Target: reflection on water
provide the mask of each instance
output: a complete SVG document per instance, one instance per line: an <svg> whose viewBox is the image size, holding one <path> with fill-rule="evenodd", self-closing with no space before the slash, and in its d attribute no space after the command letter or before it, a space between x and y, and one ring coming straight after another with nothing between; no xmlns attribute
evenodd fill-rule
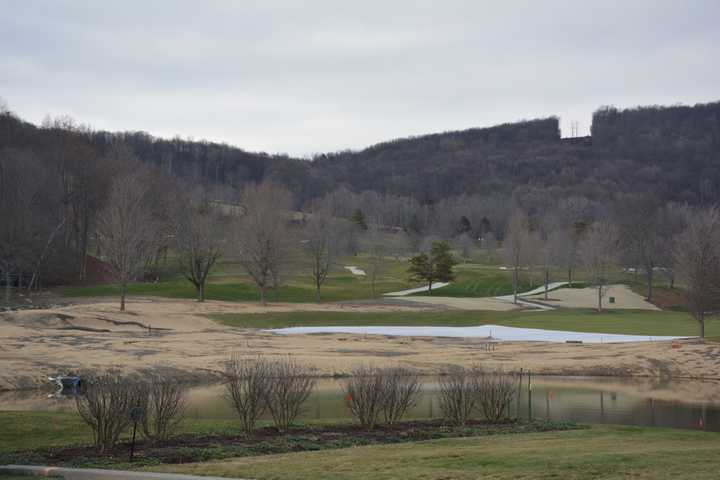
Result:
<svg viewBox="0 0 720 480"><path fill-rule="evenodd" d="M602 378L550 377L533 377L530 396L525 380L519 402L514 401L510 413L525 418L531 417L581 422L699 429L720 431L720 384L713 382L667 382L661 383L645 380ZM341 391L344 380L322 379L307 403L302 418L309 420L336 420L349 418ZM224 388L221 384L190 388L188 392L189 405L188 417L200 419L235 419L234 412L224 397ZM74 411L74 402L71 398L55 399L36 392L13 392L0 395L0 410ZM428 378L420 402L407 415L412 419L435 418L440 415L436 380ZM701 400L690 402L682 400L685 391L702 392Z"/></svg>

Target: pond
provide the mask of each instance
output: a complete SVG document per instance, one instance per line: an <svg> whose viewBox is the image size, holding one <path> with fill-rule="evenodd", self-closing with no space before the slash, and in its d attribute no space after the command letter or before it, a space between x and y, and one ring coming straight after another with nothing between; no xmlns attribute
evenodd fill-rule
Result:
<svg viewBox="0 0 720 480"><path fill-rule="evenodd" d="M524 382L520 402L513 401L510 412L514 415L519 411L520 418L541 418L589 423L668 427L720 431L720 381L660 381L656 380L604 377L584 377L532 376L532 393L528 396L527 377ZM343 379L321 379L305 406L302 418L306 420L321 421L348 420L349 416L342 393ZM188 417L200 419L234 419L234 412L224 397L224 387L220 385L209 385L188 388ZM0 410L64 411L73 412L75 408L73 398L50 398L45 392L8 392L0 394ZM436 378L428 377L425 381L424 391L418 403L406 417L411 419L436 418L440 416Z"/></svg>

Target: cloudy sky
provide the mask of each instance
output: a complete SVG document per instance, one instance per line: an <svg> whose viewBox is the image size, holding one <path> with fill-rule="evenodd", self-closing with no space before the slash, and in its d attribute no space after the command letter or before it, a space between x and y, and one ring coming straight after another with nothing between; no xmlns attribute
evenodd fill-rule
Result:
<svg viewBox="0 0 720 480"><path fill-rule="evenodd" d="M444 1L340 0L318 1L188 1L0 0L0 95L19 116L39 124L45 116L67 114L100 130L144 130L157 136L180 136L228 142L247 149L303 155L347 148L358 148L396 137L481 126L552 115L560 116L564 135L570 135L570 122L578 121L582 135L588 132L592 111L601 105L688 104L720 100L720 0L706 0Z"/></svg>

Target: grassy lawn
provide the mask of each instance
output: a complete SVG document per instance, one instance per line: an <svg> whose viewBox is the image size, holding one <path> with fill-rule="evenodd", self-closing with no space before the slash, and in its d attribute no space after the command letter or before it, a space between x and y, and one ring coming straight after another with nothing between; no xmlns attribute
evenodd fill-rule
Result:
<svg viewBox="0 0 720 480"><path fill-rule="evenodd" d="M92 433L76 413L54 412L12 411L0 411L0 454L19 450L74 445L86 445L92 443ZM193 419L185 418L179 429L178 434L217 434L240 435L239 423L213 419Z"/></svg>
<svg viewBox="0 0 720 480"><path fill-rule="evenodd" d="M483 265L471 264L462 264L455 267L456 279L448 286L432 291L430 295L437 296L460 297L489 297L509 294L513 293L512 278L510 272L500 270L496 267L489 268ZM519 285L520 292L529 290L537 286L531 282L527 275L521 275ZM428 295L427 291L416 295Z"/></svg>
<svg viewBox="0 0 720 480"><path fill-rule="evenodd" d="M491 324L515 327L602 333L611 333L656 336L662 335L693 336L697 334L697 324L687 313L677 312L631 310L614 310L601 313L588 309L569 309L542 312L520 311L497 312L489 311L460 311L357 313L335 312L297 312L254 314L222 314L210 315L210 318L228 326L246 328L278 328L292 326L467 326L486 324ZM720 322L710 320L706 325L707 336L720 336Z"/></svg>
<svg viewBox="0 0 720 480"><path fill-rule="evenodd" d="M308 452L245 458L205 463L165 466L153 470L192 474L280 480L285 479L306 480L324 478L353 480L410 478L426 480L437 479L600 479L717 479L717 460L720 456L720 434L701 432L631 427L599 427L583 430L520 434L475 438L447 439L386 446L373 446L349 448L327 452Z"/></svg>
<svg viewBox="0 0 720 480"><path fill-rule="evenodd" d="M372 288L370 280L366 277L357 276L344 269L342 265L351 265L368 270L368 259L362 256L341 259L331 272L321 290L321 300L327 302L372 298ZM249 277L242 272L237 265L233 266L222 264L215 275L210 277L206 289L206 298L211 300L234 301L259 301L259 293L257 288ZM315 290L309 267L304 269L302 263L296 261L288 270L277 292L269 292L269 299L286 302L313 302L315 298ZM155 283L134 283L128 286L129 295L156 296L171 298L195 298L196 292L192 284L183 278L173 278ZM405 272L408 264L387 259L375 284L377 294L410 288L417 285L409 283ZM59 290L62 295L72 297L86 297L119 296L119 285L98 285L94 286L66 287Z"/></svg>

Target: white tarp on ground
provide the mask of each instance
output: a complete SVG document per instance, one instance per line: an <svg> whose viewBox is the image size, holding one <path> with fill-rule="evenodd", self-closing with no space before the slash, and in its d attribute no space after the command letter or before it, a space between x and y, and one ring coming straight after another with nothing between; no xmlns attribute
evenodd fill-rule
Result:
<svg viewBox="0 0 720 480"><path fill-rule="evenodd" d="M304 334L337 333L371 335L433 337L487 338L497 341L531 341L564 343L570 341L588 343L611 343L657 341L668 341L687 337L627 335L562 331L510 327L493 325L483 325L471 327L423 327L401 326L370 326L366 327L358 326L296 327L266 330L264 331L282 334Z"/></svg>

